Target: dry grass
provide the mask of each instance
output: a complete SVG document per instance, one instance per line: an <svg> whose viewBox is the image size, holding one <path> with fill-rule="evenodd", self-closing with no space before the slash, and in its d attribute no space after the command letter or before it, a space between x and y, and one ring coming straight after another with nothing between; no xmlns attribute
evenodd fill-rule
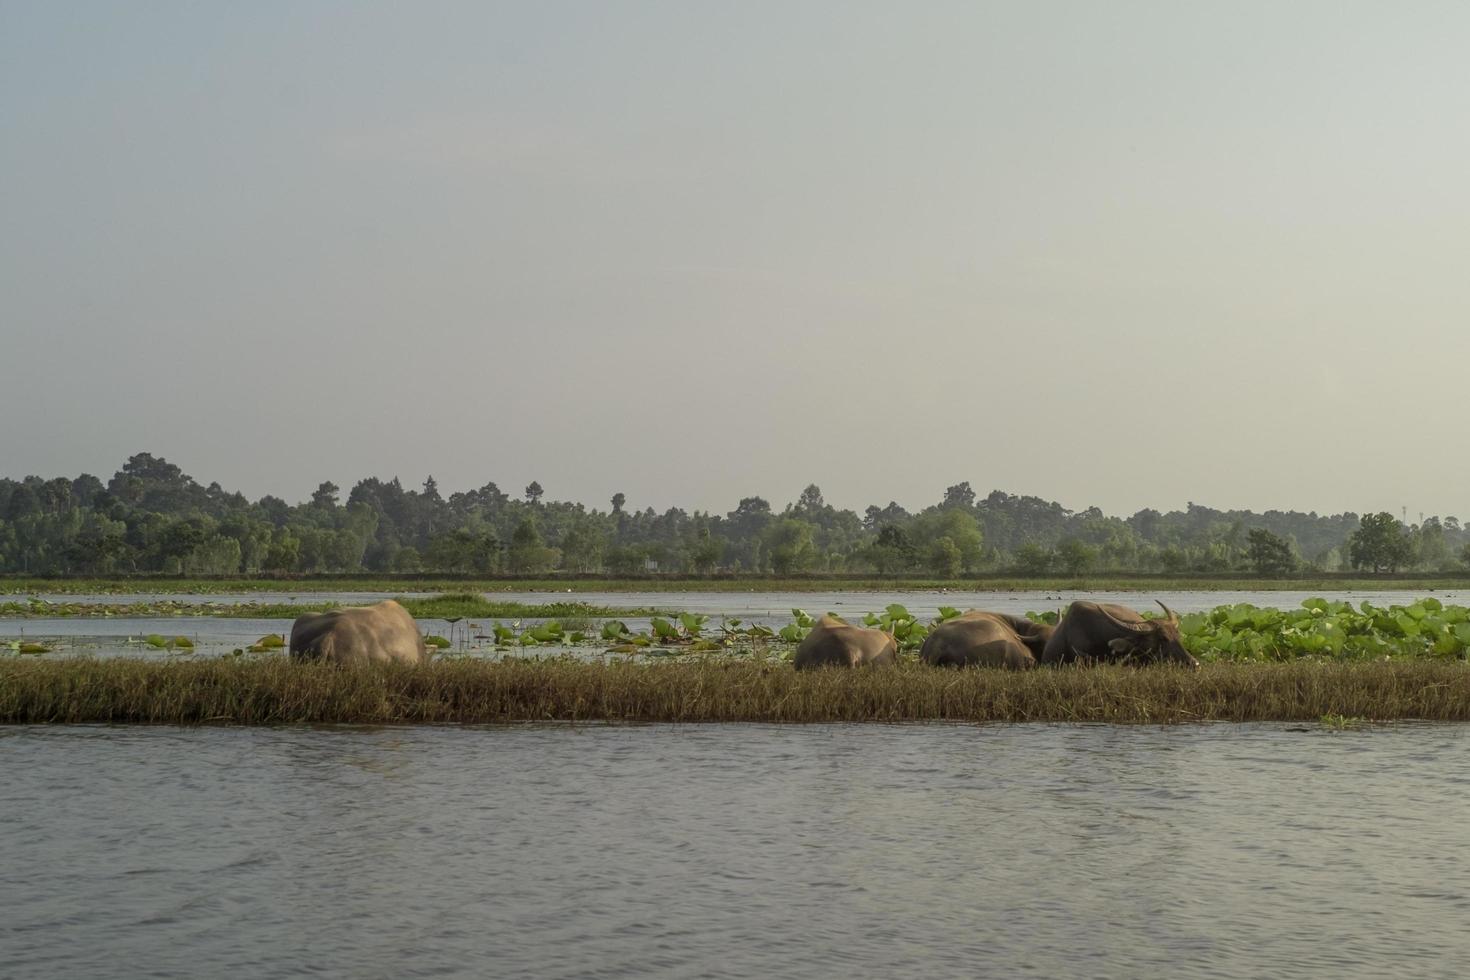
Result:
<svg viewBox="0 0 1470 980"><path fill-rule="evenodd" d="M795 672L786 664L742 661L645 665L542 661L444 661L420 668L348 670L278 658L163 663L128 659L17 660L0 660L0 723L299 724L504 723L541 720L639 722L906 722L910 721L1172 723L1211 721L1318 720L1326 716L1375 719L1470 720L1470 667L1460 662L1410 661L1357 663L1213 664L1197 672L1116 668L1041 670L1019 673L987 670L947 671L911 664L888 670Z"/></svg>

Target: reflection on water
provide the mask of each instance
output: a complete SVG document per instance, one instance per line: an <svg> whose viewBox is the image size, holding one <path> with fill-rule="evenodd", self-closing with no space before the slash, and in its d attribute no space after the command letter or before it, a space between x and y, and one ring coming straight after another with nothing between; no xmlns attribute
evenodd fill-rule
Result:
<svg viewBox="0 0 1470 980"><path fill-rule="evenodd" d="M20 728L0 731L0 835L0 947L13 977L244 976L780 976L1455 977L1470 958L1470 851L1462 827L1470 759L1464 728L1428 725L1336 734L1226 725L1174 730L1042 726L255 729Z"/></svg>

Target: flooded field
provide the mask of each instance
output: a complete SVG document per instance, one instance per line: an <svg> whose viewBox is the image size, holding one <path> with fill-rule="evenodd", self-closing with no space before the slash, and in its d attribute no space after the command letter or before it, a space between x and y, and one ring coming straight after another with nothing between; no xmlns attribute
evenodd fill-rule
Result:
<svg viewBox="0 0 1470 980"><path fill-rule="evenodd" d="M921 620L936 616L940 607L979 608L1017 614L1059 609L1078 598L1150 609L1157 598L1182 614L1243 602L1271 608L1294 608L1313 595L1355 603L1366 601L1382 606L1407 601L1403 591L1378 591L1317 593L1270 591L1246 592L1197 591L1148 593L1126 592L1027 592L913 591L893 592L768 593L696 592L598 593L494 592L492 599L542 604L566 598L596 606L662 608L710 616L711 629L726 618L775 627L790 621L793 607L817 614L828 611L855 618L899 601ZM56 654L168 656L178 653L152 648L140 641L150 635L189 638L194 656L216 656L245 648L267 633L290 634L290 618L257 619L198 616L154 617L0 616L0 641L28 640L47 643ZM451 640L453 650L474 654L494 652L488 631L495 620L466 619L452 623L442 619L419 618L421 629ZM281 593L208 596L209 601L222 604L335 602L360 605L392 597L389 593ZM187 595L67 595L36 593L13 598L96 604L172 600L191 602L203 597ZM649 629L649 617L619 617L635 632ZM1439 593L1445 602L1465 601L1454 593ZM544 645L535 649L540 655L563 649ZM521 624L543 621L527 617ZM594 627L609 616L590 621Z"/></svg>

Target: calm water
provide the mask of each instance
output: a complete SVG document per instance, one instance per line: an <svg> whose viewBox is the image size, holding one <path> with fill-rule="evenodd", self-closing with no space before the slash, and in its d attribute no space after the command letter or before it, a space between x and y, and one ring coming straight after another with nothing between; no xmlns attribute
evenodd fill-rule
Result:
<svg viewBox="0 0 1470 980"><path fill-rule="evenodd" d="M628 728L199 729L19 728L0 730L0 973L8 977L644 977L1460 977L1470 959L1470 839L1463 830L1470 776L1470 728L1418 725L1343 734L1260 725L1151 729L1031 726L795 727L691 726Z"/></svg>
<svg viewBox="0 0 1470 980"><path fill-rule="evenodd" d="M1405 591L1311 592L992 592L930 591L793 593L766 592L612 593L493 592L491 598L535 604L572 600L601 606L658 608L707 614L713 630L723 617L778 627L790 622L793 606L816 615L829 610L854 620L867 612L880 612L891 602L903 603L918 618L936 617L939 607L980 608L1016 614L1062 608L1075 599L1117 603L1150 610L1157 597L1181 614L1246 601L1262 607L1295 608L1312 595L1358 603L1366 600L1381 606L1412 602L1420 593ZM153 634L190 637L197 656L215 656L246 647L266 633L289 634L291 619L238 619L186 616L182 617L0 617L0 640L39 639L55 645L56 655L139 656L162 657L169 654L127 640ZM354 592L208 596L171 596L184 601L245 602L340 602L357 605L389 598L391 594ZM452 640L457 650L492 653L492 644L474 637L486 634L494 618L454 623L422 618L421 628ZM146 601L161 596L42 595L50 600L88 603ZM649 629L649 618L621 617L634 632ZM1446 603L1470 603L1470 595L1434 593ZM598 655L584 647L573 651L581 655ZM544 646L538 653L554 652Z"/></svg>

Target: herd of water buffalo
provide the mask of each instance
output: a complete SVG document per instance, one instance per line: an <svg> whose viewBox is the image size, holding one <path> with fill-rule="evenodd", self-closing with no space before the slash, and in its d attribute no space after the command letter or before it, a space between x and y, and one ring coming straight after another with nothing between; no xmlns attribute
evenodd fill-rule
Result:
<svg viewBox="0 0 1470 980"><path fill-rule="evenodd" d="M1164 606L1167 618L1150 620L1123 606L1074 601L1056 626L1032 622L1028 619L1007 614L973 610L945 621L930 631L921 646L920 661L937 666L981 666L1017 669L1082 662L1145 663L1174 663L1197 668L1200 663L1182 646L1177 615ZM797 669L895 663L899 652L894 636L880 630L851 626L830 615L821 618L797 648L794 662Z"/></svg>
<svg viewBox="0 0 1470 980"><path fill-rule="evenodd" d="M1150 620L1123 606L1074 601L1055 627L1012 615L974 610L950 619L932 629L920 649L920 660L935 666L981 666L1020 669L1077 662L1162 663L1200 666L1181 644L1177 615L1161 604L1167 618ZM375 605L302 615L293 624L288 652L295 659L320 659L345 664L384 662L423 663L430 657L414 618L398 602L388 599ZM898 659L898 644L893 634L881 630L850 625L829 614L821 618L797 647L794 660L796 669L895 664Z"/></svg>

